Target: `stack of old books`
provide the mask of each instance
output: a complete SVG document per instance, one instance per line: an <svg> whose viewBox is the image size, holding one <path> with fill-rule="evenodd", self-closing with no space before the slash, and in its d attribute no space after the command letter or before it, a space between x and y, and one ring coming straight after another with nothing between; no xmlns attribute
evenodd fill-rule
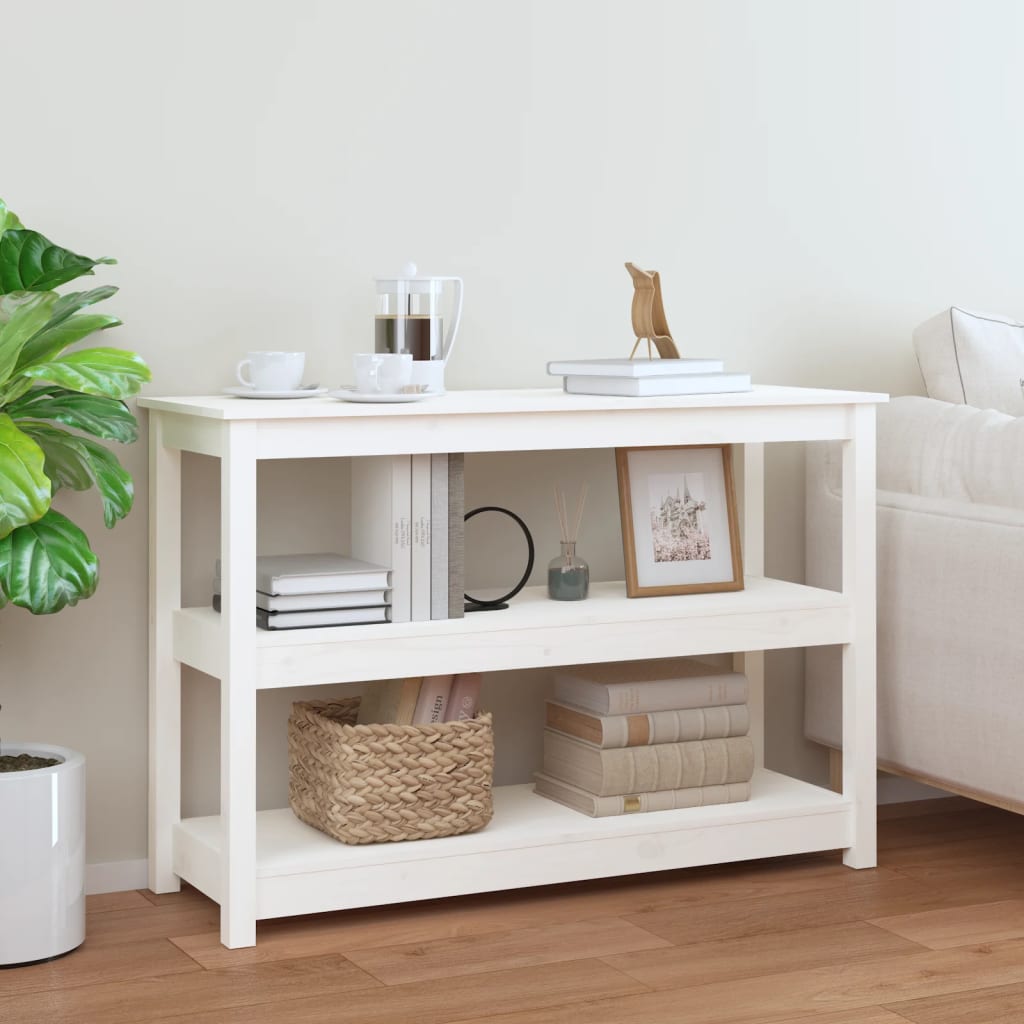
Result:
<svg viewBox="0 0 1024 1024"><path fill-rule="evenodd" d="M547 703L543 771L535 775L535 792L594 817L645 811L668 810L749 800L754 764L753 744L749 737L748 684L746 676L692 658L622 663L609 663L557 669L553 699Z"/></svg>
<svg viewBox="0 0 1024 1024"><path fill-rule="evenodd" d="M258 628L270 630L387 622L389 618L390 594L390 571L384 566L333 553L258 556L256 570L255 614ZM213 607L220 611L221 565L218 559L215 570Z"/></svg>

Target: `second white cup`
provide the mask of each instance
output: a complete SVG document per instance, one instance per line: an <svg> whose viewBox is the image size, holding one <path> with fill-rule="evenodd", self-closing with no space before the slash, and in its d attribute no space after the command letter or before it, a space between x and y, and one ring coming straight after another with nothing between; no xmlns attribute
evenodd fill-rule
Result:
<svg viewBox="0 0 1024 1024"><path fill-rule="evenodd" d="M286 391L298 389L302 385L305 357L305 352L263 351L251 351L237 366L236 373L240 383L257 391ZM248 380L243 372L246 367L249 372Z"/></svg>
<svg viewBox="0 0 1024 1024"><path fill-rule="evenodd" d="M353 356L353 360L356 388L360 393L371 394L397 394L410 383L413 366L413 359L411 353L360 353Z"/></svg>

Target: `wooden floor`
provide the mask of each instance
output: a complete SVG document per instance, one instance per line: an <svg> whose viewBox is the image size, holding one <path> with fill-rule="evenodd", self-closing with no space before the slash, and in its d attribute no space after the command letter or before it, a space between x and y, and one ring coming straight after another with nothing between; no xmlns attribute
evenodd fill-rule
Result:
<svg viewBox="0 0 1024 1024"><path fill-rule="evenodd" d="M496 1024L653 1024L816 1021L825 1024L1016 1024L1024 1023L1024 817L962 801L930 801L927 810L880 822L880 868L858 872L843 868L837 855L791 858L264 923L255 949L228 951L217 942L217 907L191 889L168 897L132 892L90 898L87 942L78 952L51 964L0 972L0 1023L11 1024L127 1024L162 1020L206 1024L323 1024L389 1022Z"/></svg>

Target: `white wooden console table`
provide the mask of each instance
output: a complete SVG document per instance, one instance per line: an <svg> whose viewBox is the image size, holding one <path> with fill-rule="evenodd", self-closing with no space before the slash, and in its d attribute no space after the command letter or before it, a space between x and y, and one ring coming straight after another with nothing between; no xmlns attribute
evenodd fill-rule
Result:
<svg viewBox="0 0 1024 1024"><path fill-rule="evenodd" d="M259 919L828 849L843 849L845 864L859 869L875 865L875 407L887 395L760 386L750 393L646 399L575 396L556 390L467 391L419 403L375 406L320 399L261 401L216 397L144 398L138 404L150 410L150 888L173 892L183 878L221 904L221 941L230 948L254 945ZM543 587L524 590L501 615L474 615L455 620L269 632L256 630L254 619L258 460L407 453L517 451L710 443L742 444L744 591L628 600L623 583L596 583L589 599L578 603L550 602ZM492 671L592 662L731 652L750 678L752 727L758 761L750 802L704 808L593 819L535 795L530 784L496 788L494 821L479 833L435 840L350 847L336 842L296 820L288 808L256 812L256 696L259 689L475 670ZM764 577L764 442L838 439L843 442L843 589L840 594ZM763 650L843 644L843 793L836 793L763 769ZM220 458L223 615L204 607L181 607L181 451ZM221 735L220 816L180 819L181 664L220 678Z"/></svg>

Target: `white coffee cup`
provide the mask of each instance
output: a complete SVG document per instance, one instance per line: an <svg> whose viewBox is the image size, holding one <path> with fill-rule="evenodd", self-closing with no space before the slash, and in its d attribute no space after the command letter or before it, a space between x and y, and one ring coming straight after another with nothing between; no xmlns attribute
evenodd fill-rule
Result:
<svg viewBox="0 0 1024 1024"><path fill-rule="evenodd" d="M302 385L305 356L305 352L263 351L251 351L246 354L246 358L240 361L236 369L237 379L244 385L258 391L286 391L298 389ZM248 366L250 378L244 376L243 371Z"/></svg>
<svg viewBox="0 0 1024 1024"><path fill-rule="evenodd" d="M353 356L353 365L357 392L368 394L393 394L401 392L410 382L413 366L412 353L360 353Z"/></svg>

